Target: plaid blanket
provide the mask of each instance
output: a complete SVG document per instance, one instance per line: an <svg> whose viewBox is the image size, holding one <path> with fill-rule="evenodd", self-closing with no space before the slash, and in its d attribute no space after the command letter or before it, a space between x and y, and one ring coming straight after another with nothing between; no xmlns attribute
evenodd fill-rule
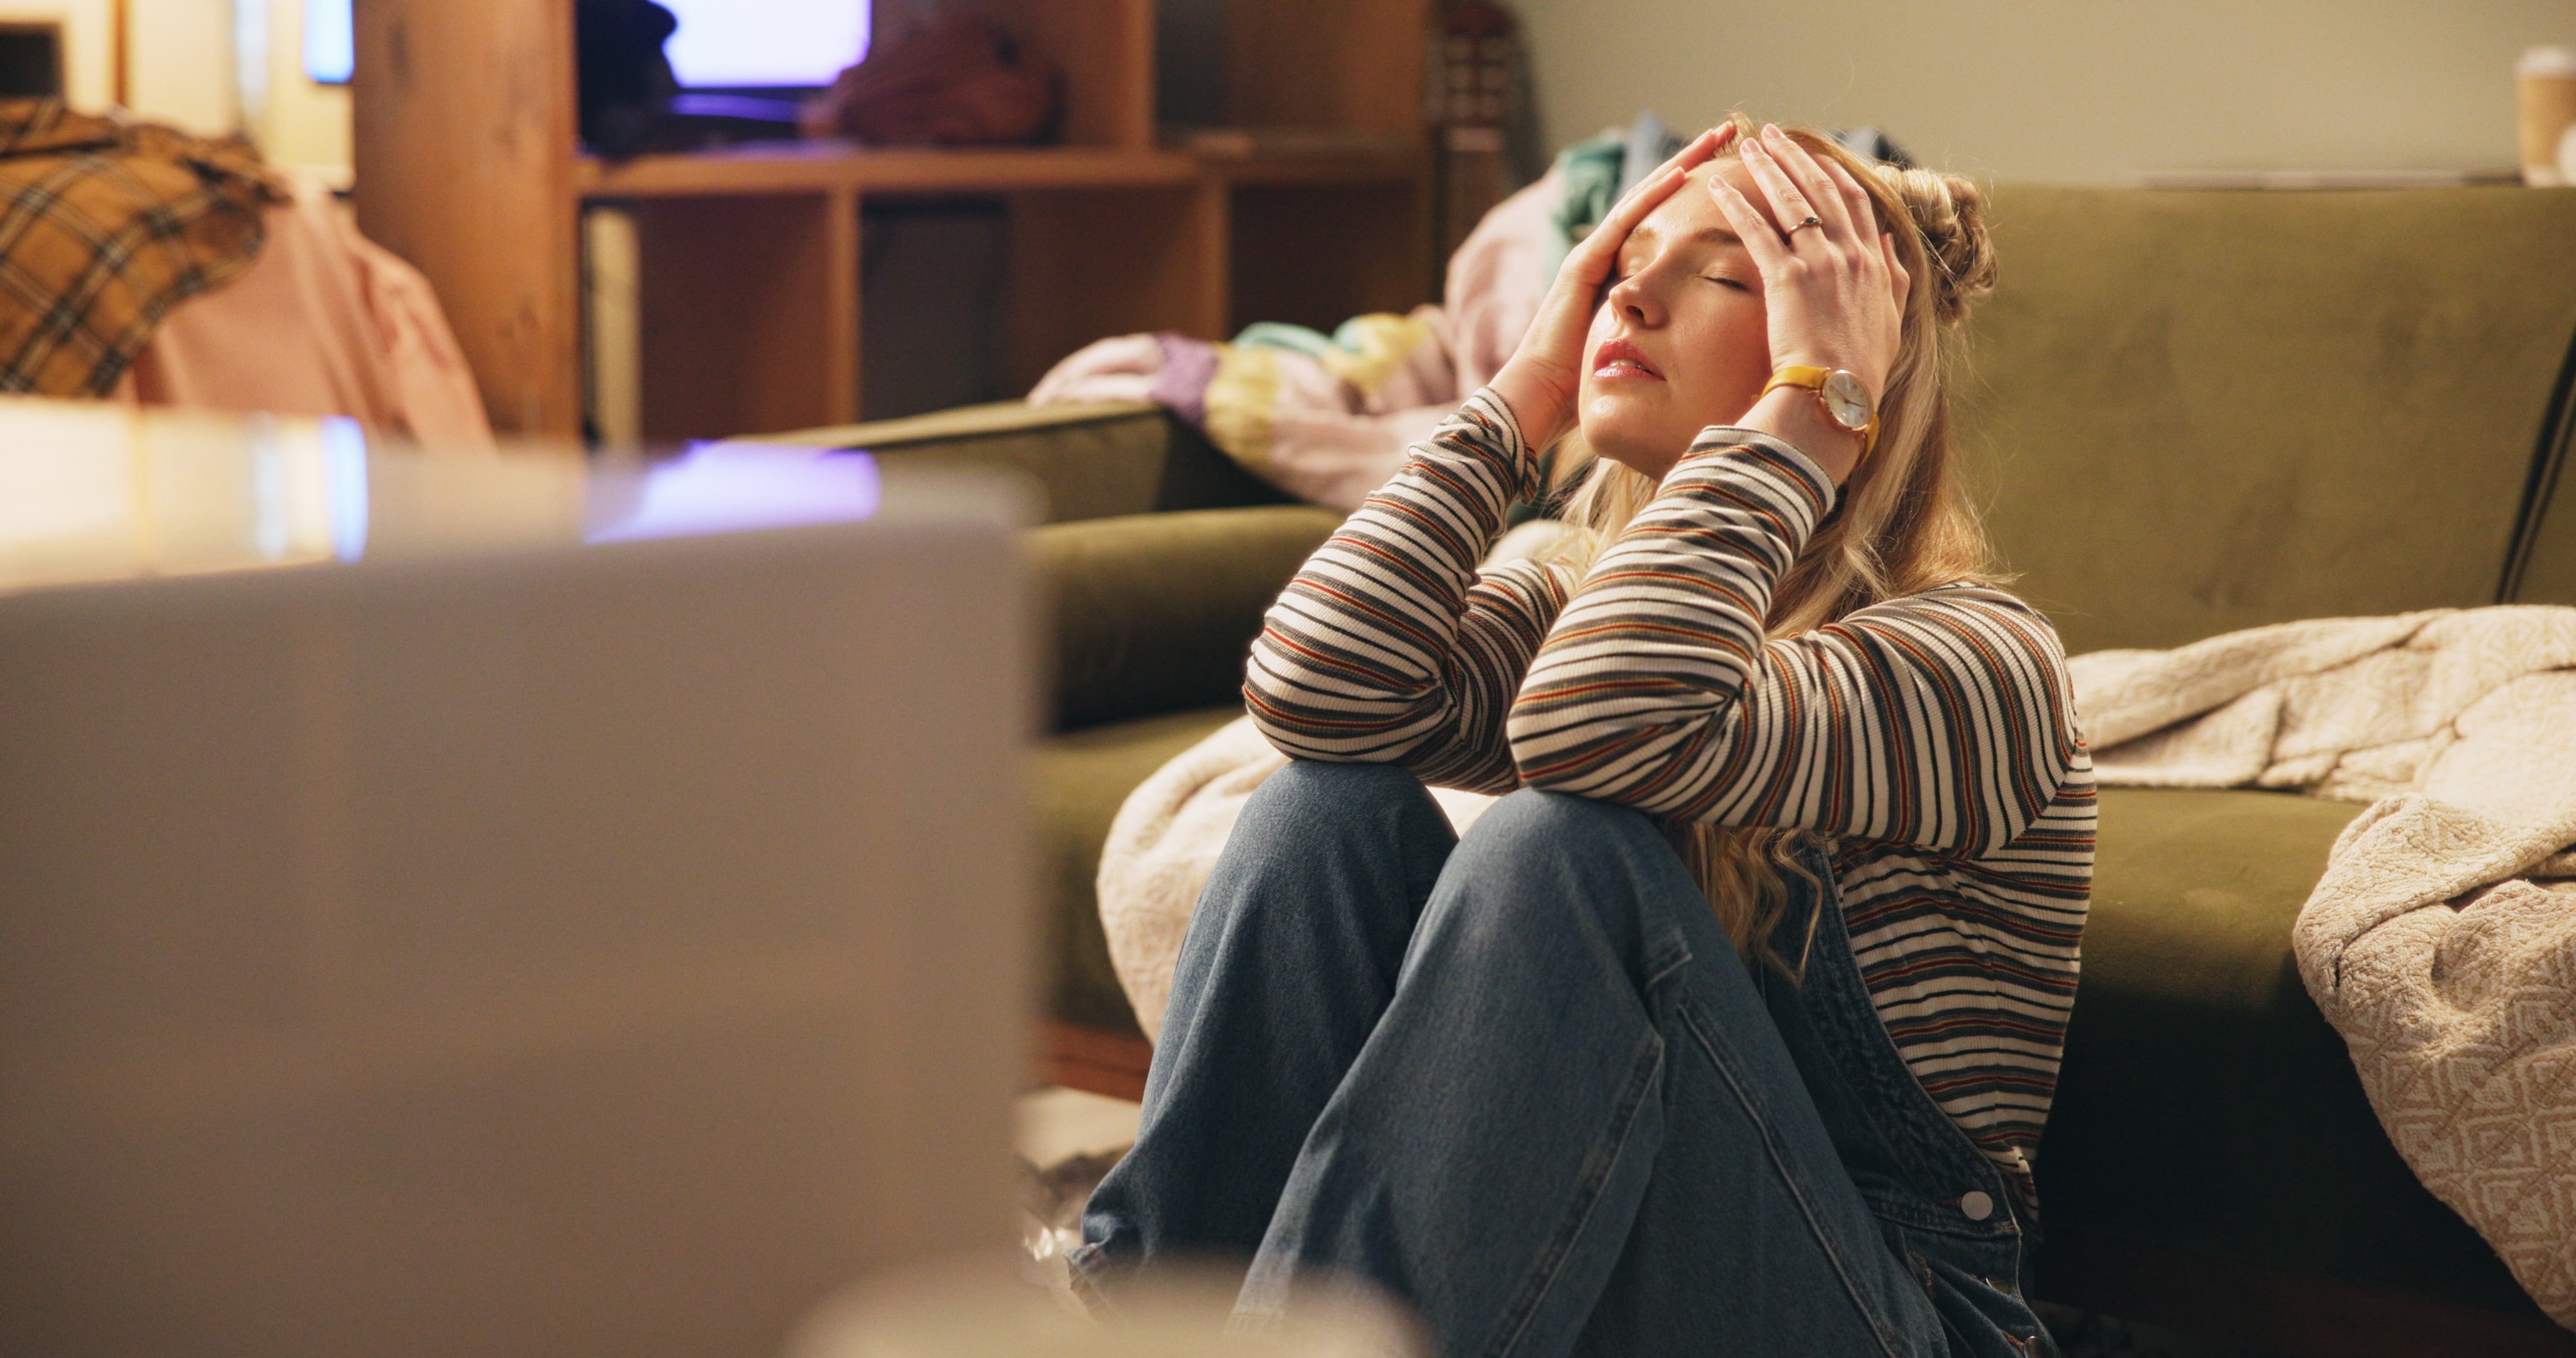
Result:
<svg viewBox="0 0 2576 1358"><path fill-rule="evenodd" d="M201 140L169 128L69 113L57 98L0 100L0 392L67 397L108 395L173 306L232 281L253 263L265 240L262 210L289 195L244 140Z"/></svg>

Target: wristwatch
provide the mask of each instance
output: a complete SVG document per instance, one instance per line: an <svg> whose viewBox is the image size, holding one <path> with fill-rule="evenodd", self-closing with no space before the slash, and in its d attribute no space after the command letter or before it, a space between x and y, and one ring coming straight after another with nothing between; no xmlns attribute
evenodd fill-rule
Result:
<svg viewBox="0 0 2576 1358"><path fill-rule="evenodd" d="M1875 403L1865 385L1851 371L1811 365L1792 365L1779 368L1763 389L1763 394L1785 386L1814 390L1827 420L1837 427L1860 438L1859 456L1865 459L1874 444L1878 426Z"/></svg>

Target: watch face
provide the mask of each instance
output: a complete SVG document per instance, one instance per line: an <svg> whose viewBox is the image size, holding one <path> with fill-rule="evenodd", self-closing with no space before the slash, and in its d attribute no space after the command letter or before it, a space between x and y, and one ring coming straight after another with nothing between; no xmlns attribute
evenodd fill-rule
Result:
<svg viewBox="0 0 2576 1358"><path fill-rule="evenodd" d="M1849 371L1837 370L1827 376L1819 391L1827 411L1835 422L1847 430L1858 432L1867 428L1872 414L1872 401L1859 379Z"/></svg>

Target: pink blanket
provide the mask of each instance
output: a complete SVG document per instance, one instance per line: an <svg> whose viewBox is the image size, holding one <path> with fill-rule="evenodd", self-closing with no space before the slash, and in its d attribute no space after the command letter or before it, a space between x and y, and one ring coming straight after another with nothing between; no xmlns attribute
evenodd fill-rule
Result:
<svg viewBox="0 0 2576 1358"><path fill-rule="evenodd" d="M309 179L296 182L294 202L269 209L267 241L255 265L237 281L173 310L140 356L117 394L142 404L296 416L348 415L377 430L447 447L491 448L495 442L474 381L430 285L411 265L364 238L327 189Z"/></svg>

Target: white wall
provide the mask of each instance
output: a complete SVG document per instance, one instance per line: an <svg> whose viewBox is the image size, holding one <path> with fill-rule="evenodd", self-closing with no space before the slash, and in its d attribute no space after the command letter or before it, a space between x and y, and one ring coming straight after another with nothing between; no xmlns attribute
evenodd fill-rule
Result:
<svg viewBox="0 0 2576 1358"><path fill-rule="evenodd" d="M131 108L144 117L206 133L228 132L241 125L241 86L235 62L234 15L232 0L128 0L127 87Z"/></svg>
<svg viewBox="0 0 2576 1358"><path fill-rule="evenodd" d="M1698 128L1736 106L1758 117L1836 127L1878 123L1922 159L1983 177L2069 182L2115 182L2146 169L2467 169L2511 166L2516 159L2511 61L2528 44L2576 41L2576 2L2551 0L1930 0L1515 0L1530 37L1541 114L1551 147L1652 110L1676 128Z"/></svg>
<svg viewBox="0 0 2576 1358"><path fill-rule="evenodd" d="M303 74L303 0L234 0L267 5L268 84L250 111L249 126L265 155L274 163L312 169L331 179L346 180L352 156L352 109L347 85L316 85Z"/></svg>

